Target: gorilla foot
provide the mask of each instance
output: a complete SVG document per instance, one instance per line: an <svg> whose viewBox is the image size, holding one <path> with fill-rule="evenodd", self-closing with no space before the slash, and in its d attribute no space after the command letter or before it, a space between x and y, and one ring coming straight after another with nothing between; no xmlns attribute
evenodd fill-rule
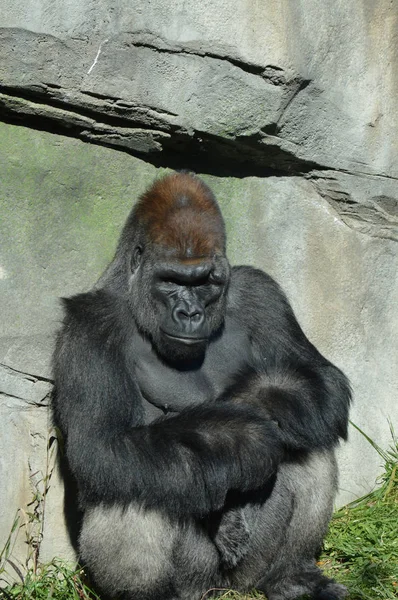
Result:
<svg viewBox="0 0 398 600"><path fill-rule="evenodd" d="M319 569L315 567L304 572L282 576L276 580L265 579L255 587L267 595L268 600L297 600L303 596L308 596L313 600L342 600L348 595L348 591L346 587L324 576Z"/></svg>
<svg viewBox="0 0 398 600"><path fill-rule="evenodd" d="M222 515L217 532L214 538L214 542L220 554L220 558L224 568L229 569L235 568L248 551L250 542L250 533L243 510L239 508L235 508L227 511Z"/></svg>
<svg viewBox="0 0 398 600"><path fill-rule="evenodd" d="M314 600L341 600L345 598L348 594L347 588L343 585L335 582L330 579L326 584L318 588L313 596Z"/></svg>

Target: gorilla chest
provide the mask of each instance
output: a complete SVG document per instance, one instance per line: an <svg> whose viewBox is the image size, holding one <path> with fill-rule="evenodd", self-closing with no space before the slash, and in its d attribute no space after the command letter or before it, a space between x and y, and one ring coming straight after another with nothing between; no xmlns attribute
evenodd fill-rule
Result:
<svg viewBox="0 0 398 600"><path fill-rule="evenodd" d="M142 397L145 413L145 422L150 422L161 415L180 412L182 409L216 399L226 388L232 384L238 374L250 365L251 352L250 343L247 335L243 332L233 331L224 334L218 339L209 345L203 363L190 369L182 370L173 368L160 360L147 341L141 340L139 347L135 349L134 366L135 375Z"/></svg>

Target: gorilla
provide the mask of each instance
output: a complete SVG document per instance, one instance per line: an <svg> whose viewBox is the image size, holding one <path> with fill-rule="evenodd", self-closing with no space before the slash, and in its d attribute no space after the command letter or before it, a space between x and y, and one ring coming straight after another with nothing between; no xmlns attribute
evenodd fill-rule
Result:
<svg viewBox="0 0 398 600"><path fill-rule="evenodd" d="M347 434L350 387L345 375L319 353L303 333L283 292L269 275L250 266L230 266L226 257L226 237L222 215L211 190L194 174L179 171L156 181L137 202L126 222L113 260L92 290L64 300L65 320L57 340L54 358L55 391L53 416L64 438L66 459L76 482L83 516L79 544L80 557L104 598L131 600L200 600L205 593L227 588L245 591L255 588L265 593L269 600L289 600L308 594L316 600L336 600L346 597L347 588L325 577L315 563L331 514L338 474L333 450Z"/></svg>

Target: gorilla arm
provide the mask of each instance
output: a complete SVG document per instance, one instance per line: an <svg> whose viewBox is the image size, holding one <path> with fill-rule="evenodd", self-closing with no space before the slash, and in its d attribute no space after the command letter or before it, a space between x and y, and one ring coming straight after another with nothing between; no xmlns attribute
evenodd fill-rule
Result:
<svg viewBox="0 0 398 600"><path fill-rule="evenodd" d="M146 426L133 426L140 422L140 401L136 384L130 377L124 362L123 343L107 310L99 311L101 291L76 297L68 302L68 314L56 348L54 367L56 386L54 405L55 417L65 437L66 454L70 467L78 482L81 502L83 507L90 503L109 502L128 503L135 500L146 507L161 508L174 515L203 515L223 507L228 489L246 490L258 488L274 472L283 455L276 425L269 420L261 408L237 405L232 401L216 404L209 404L187 409L177 416L160 420ZM95 321L86 309L92 295L97 314ZM105 321L100 314L107 315Z"/></svg>
<svg viewBox="0 0 398 600"><path fill-rule="evenodd" d="M320 354L303 333L285 296L276 282L264 272L248 267L234 267L232 277L231 294L244 326L250 334L254 357L252 374L225 393L224 398L234 397L236 402L245 406L261 406L278 425L279 434L285 450L293 454L298 451L310 452L314 450L331 449L347 436L348 416L351 394L349 382L343 373Z"/></svg>
<svg viewBox="0 0 398 600"><path fill-rule="evenodd" d="M277 284L265 273L246 267L234 267L231 288L232 310L236 310L239 319L250 334L255 360L250 374L240 377L236 384L222 394L224 399L248 407L253 406L260 407L278 424L278 443L282 441L286 459L293 460L318 449L331 449L338 444L340 438L346 439L349 405L351 396L349 383L343 373L323 357L308 340L302 331L287 300ZM226 568L233 568L245 555L249 547L250 533L245 520L244 511L238 505L222 512L214 540Z"/></svg>

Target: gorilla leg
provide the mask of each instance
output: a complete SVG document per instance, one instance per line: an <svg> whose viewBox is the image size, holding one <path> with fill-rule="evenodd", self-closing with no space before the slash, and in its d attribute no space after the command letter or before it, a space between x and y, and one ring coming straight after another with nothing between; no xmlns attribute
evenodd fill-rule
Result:
<svg viewBox="0 0 398 600"><path fill-rule="evenodd" d="M221 572L219 552L202 526L194 520L180 527L178 538L174 553L175 581L180 600L200 600L206 593L206 599L213 595L210 591L225 587L225 578Z"/></svg>
<svg viewBox="0 0 398 600"><path fill-rule="evenodd" d="M345 597L347 592L344 586L335 583L324 576L316 565L315 558L320 549L331 516L337 484L337 468L333 451L313 453L299 462L284 463L280 465L274 487L269 497L261 504L248 505L244 508L247 523L251 533L251 544L246 555L237 567L230 572L230 586L243 590L254 587L266 593L269 600L292 600L306 594L318 600L339 600Z"/></svg>
<svg viewBox="0 0 398 600"><path fill-rule="evenodd" d="M188 600L201 597L209 588L219 587L222 583L219 566L219 556L216 548L200 525L192 520L180 524L170 520L158 511L141 509L133 505L124 508L98 506L86 511L80 538L80 553L83 564L87 566L99 590L109 598L122 598L126 600Z"/></svg>
<svg viewBox="0 0 398 600"><path fill-rule="evenodd" d="M88 569L100 591L110 597L120 596L128 598L128 594L133 592L136 598L151 598L162 597L169 599L176 597L170 582L170 576L173 572L172 559L172 550L176 533L171 524L155 511L142 511L132 505L123 508L119 506L110 507L98 506L87 510L84 516L80 540L80 553L82 562Z"/></svg>
<svg viewBox="0 0 398 600"><path fill-rule="evenodd" d="M273 487L266 489L262 501L257 494L244 506L225 513L226 523L222 520L213 543L209 536L209 530L193 520L176 523L157 511L140 509L133 505L126 507L97 507L86 511L80 541L81 558L90 570L99 588L111 598L119 597L128 600L198 600L211 588L230 587L244 591L254 587L265 592L269 600L292 600L308 593L316 600L340 600L346 596L346 589L323 576L315 561L315 557L321 546L332 511L337 482L337 469L333 452L312 453L300 461L281 464ZM234 547L238 535L239 547ZM243 511L243 522L238 512Z"/></svg>

